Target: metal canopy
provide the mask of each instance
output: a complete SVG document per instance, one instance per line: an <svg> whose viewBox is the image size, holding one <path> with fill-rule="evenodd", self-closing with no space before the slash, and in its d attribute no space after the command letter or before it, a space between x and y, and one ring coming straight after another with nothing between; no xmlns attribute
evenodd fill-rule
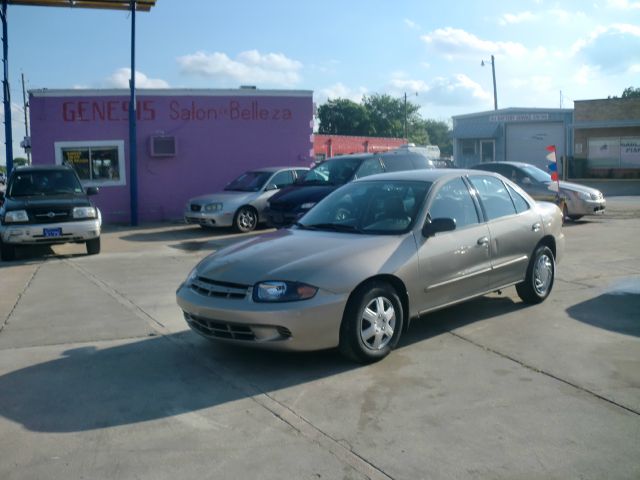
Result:
<svg viewBox="0 0 640 480"><path fill-rule="evenodd" d="M57 7L90 8L99 9L124 10L131 10L131 1L123 0L8 0L8 4L34 6ZM148 11L156 4L156 0L136 0L136 11Z"/></svg>
<svg viewBox="0 0 640 480"><path fill-rule="evenodd" d="M136 226L138 222L137 157L137 141L135 81L135 27L136 11L148 12L156 4L156 0L1 0L0 20L2 21L2 38L4 81L3 79L4 100L6 157L7 173L10 173L13 167L13 159L12 138L8 60L8 33L7 8L8 4L30 6L80 8L102 9L109 10L123 10L131 12L131 58L130 98L129 113L130 187L131 225Z"/></svg>

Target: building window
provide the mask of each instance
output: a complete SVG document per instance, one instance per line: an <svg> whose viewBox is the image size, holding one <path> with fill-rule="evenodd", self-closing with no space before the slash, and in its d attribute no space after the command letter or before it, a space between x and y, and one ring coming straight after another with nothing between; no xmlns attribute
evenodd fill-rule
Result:
<svg viewBox="0 0 640 480"><path fill-rule="evenodd" d="M586 171L582 174L587 178L640 178L640 137L600 137L600 138L588 138L588 152L586 166Z"/></svg>
<svg viewBox="0 0 640 480"><path fill-rule="evenodd" d="M463 139L465 140L461 140L461 144L462 152L463 155L475 155L476 153L476 141L472 139Z"/></svg>
<svg viewBox="0 0 640 480"><path fill-rule="evenodd" d="M126 180L124 156L124 141L119 140L111 141L55 142L56 163L73 167L81 180L84 186L115 186L126 185Z"/></svg>

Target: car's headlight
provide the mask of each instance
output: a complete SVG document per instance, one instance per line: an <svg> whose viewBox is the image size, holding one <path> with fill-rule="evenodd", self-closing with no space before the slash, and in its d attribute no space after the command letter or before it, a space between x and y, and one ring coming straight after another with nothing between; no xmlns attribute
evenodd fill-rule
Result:
<svg viewBox="0 0 640 480"><path fill-rule="evenodd" d="M91 218L96 218L97 216L95 207L74 207L72 211L72 216L74 219Z"/></svg>
<svg viewBox="0 0 640 480"><path fill-rule="evenodd" d="M317 202L306 202L308 203L304 203L299 207L303 210L308 210L312 208Z"/></svg>
<svg viewBox="0 0 640 480"><path fill-rule="evenodd" d="M4 220L7 223L28 222L29 220L26 210L18 210L14 211L10 211L6 212Z"/></svg>
<svg viewBox="0 0 640 480"><path fill-rule="evenodd" d="M306 284L297 282L275 281L265 281L255 285L253 289L253 300L257 302L284 302L304 300L312 298L317 292L317 288Z"/></svg>
<svg viewBox="0 0 640 480"><path fill-rule="evenodd" d="M213 212L221 211L223 207L223 203L217 202L205 205L203 209L206 212L212 213Z"/></svg>

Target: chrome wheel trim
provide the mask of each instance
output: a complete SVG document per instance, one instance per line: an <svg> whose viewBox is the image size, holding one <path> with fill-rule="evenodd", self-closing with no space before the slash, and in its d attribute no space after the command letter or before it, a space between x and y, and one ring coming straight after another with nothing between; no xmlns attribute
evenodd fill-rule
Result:
<svg viewBox="0 0 640 480"><path fill-rule="evenodd" d="M533 273L533 286L537 294L544 297L548 292L553 280L554 270L553 259L543 253L536 261Z"/></svg>
<svg viewBox="0 0 640 480"><path fill-rule="evenodd" d="M255 228L257 222L257 218L255 214L252 210L248 209L242 209L238 215L238 224L241 229L245 231L252 230Z"/></svg>
<svg viewBox="0 0 640 480"><path fill-rule="evenodd" d="M388 345L392 338L396 327L396 313L392 303L387 297L380 296L371 300L367 305L363 311L360 329L360 337L362 342L368 349L376 351L382 350Z"/></svg>

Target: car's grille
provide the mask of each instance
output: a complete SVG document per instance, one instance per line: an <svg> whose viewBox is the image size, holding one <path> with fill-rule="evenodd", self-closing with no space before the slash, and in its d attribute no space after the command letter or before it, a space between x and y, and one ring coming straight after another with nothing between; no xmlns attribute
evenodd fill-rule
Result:
<svg viewBox="0 0 640 480"><path fill-rule="evenodd" d="M225 282L214 281L203 277L197 277L192 283L190 287L194 292L205 296L232 299L244 299L247 295L251 286Z"/></svg>
<svg viewBox="0 0 640 480"><path fill-rule="evenodd" d="M233 324L221 321L202 318L185 313L185 318L192 328L205 335L218 338L251 341L255 341L256 337L252 329L248 326Z"/></svg>
<svg viewBox="0 0 640 480"><path fill-rule="evenodd" d="M200 212L201 210L201 205L193 204L191 204L190 207L191 211L196 212Z"/></svg>
<svg viewBox="0 0 640 480"><path fill-rule="evenodd" d="M38 208L36 209L29 209L28 212L30 223L40 224L43 223L57 223L72 220L71 209L53 208Z"/></svg>

